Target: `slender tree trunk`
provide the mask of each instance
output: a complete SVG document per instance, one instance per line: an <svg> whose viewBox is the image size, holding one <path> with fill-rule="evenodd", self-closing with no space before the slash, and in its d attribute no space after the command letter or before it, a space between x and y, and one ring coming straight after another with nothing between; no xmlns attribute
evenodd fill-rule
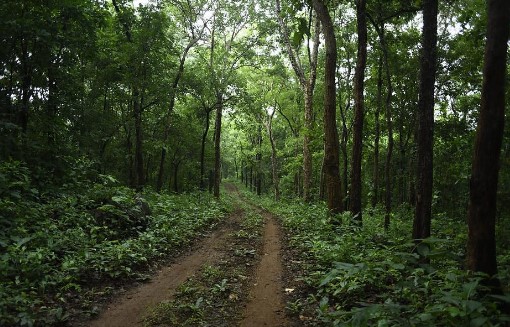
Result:
<svg viewBox="0 0 510 327"><path fill-rule="evenodd" d="M391 102L393 89L392 85L389 62L388 47L386 43L384 22L381 25L379 31L380 42L382 47L387 89L385 105L388 139L388 145L386 158L385 175L386 192L385 193L385 214L384 227L387 231L389 227L392 208L392 191L393 193L392 183L393 179L391 167L394 143L393 134L393 128L392 115Z"/></svg>
<svg viewBox="0 0 510 327"><path fill-rule="evenodd" d="M413 228L413 237L416 241L430 236L431 211L433 186L433 137L434 115L434 87L436 74L437 58L437 26L438 0L423 0L423 19L422 50L420 68L420 87L418 107L419 111L418 144L418 153L417 162L418 166L417 179L417 198Z"/></svg>
<svg viewBox="0 0 510 327"><path fill-rule="evenodd" d="M342 131L340 147L342 154L342 176L341 180L343 181L343 184L342 191L343 189L342 198L344 208L348 208L349 204L348 199L348 188L349 190L348 183L348 153L347 149L348 135L348 131L345 113L341 105L340 108L340 112L342 120ZM347 106L345 110L347 112Z"/></svg>
<svg viewBox="0 0 510 327"><path fill-rule="evenodd" d="M256 192L259 197L261 194L261 189L262 183L261 185L262 177L261 165L262 157L262 128L260 124L259 124L258 128L257 137L256 143L257 143L256 165Z"/></svg>
<svg viewBox="0 0 510 327"><path fill-rule="evenodd" d="M135 122L135 169L136 183L136 187L139 191L144 186L145 180L144 174L143 151L143 146L142 123L142 113L139 90L135 87L133 91L133 110Z"/></svg>
<svg viewBox="0 0 510 327"><path fill-rule="evenodd" d="M495 227L497 198L498 176L500 165L500 158L504 127L505 93L505 85L507 62L507 52L510 23L510 2L506 0L488 0L488 16L487 39L485 49L481 106L476 135L473 162L470 183L470 195L468 219L467 268L473 271L483 272L493 277L497 272ZM496 292L501 291L499 281L494 278L487 283L494 288Z"/></svg>
<svg viewBox="0 0 510 327"><path fill-rule="evenodd" d="M310 71L307 79L299 58L296 54L291 45L290 34L286 24L282 17L280 0L275 0L276 11L278 22L280 26L282 35L291 64L299 82L304 95L305 110L303 141L303 183L302 194L305 202L309 202L311 198L310 192L312 184L312 157L310 149L311 138L310 137L313 126L313 96L316 79L317 66L320 29L320 24L317 22L315 26L315 32L313 42L313 48L311 52L309 47L309 63Z"/></svg>
<svg viewBox="0 0 510 327"><path fill-rule="evenodd" d="M321 0L313 0L312 3L315 9L323 27L326 48L325 71L324 121L325 145L324 167L328 209L331 214L337 214L343 212L341 182L339 174L339 146L338 133L336 123L336 86L335 81L337 54L336 43L333 24L327 8Z"/></svg>
<svg viewBox="0 0 510 327"><path fill-rule="evenodd" d="M362 182L361 177L363 124L364 116L364 81L367 56L367 34L366 11L366 0L358 0L356 13L357 21L358 46L356 70L354 80L354 89L355 111L353 138L353 146L350 201L350 210L354 216L356 221L362 223L362 203L361 199L362 191Z"/></svg>
<svg viewBox="0 0 510 327"><path fill-rule="evenodd" d="M215 130L215 155L214 178L214 192L213 190L214 197L219 198L220 196L221 169L221 125L222 121L223 99L223 94L220 92L218 92L216 102L216 107L217 113L216 111Z"/></svg>
<svg viewBox="0 0 510 327"><path fill-rule="evenodd" d="M203 131L201 142L200 163L200 189L203 190L205 189L205 182L204 178L205 170L205 146L210 125L210 110L206 108L206 115L204 133Z"/></svg>
<svg viewBox="0 0 510 327"><path fill-rule="evenodd" d="M174 175L173 182L173 188L175 193L179 193L178 182L178 171L180 164L181 161L179 160L174 163L174 170L173 177Z"/></svg>
<svg viewBox="0 0 510 327"><path fill-rule="evenodd" d="M267 122L266 127L271 147L271 156L272 172L272 176L275 200L278 201L280 200L280 194L279 183L278 168L277 149L273 135L272 126L272 120L274 116L275 112L274 110L269 117Z"/></svg>
<svg viewBox="0 0 510 327"><path fill-rule="evenodd" d="M29 108L31 93L32 75L32 71L31 66L29 63L29 52L28 47L26 44L26 40L22 39L22 69L21 102L21 108L18 114L18 124L21 128L22 136L22 142L25 146L27 140L27 136L29 115Z"/></svg>
<svg viewBox="0 0 510 327"><path fill-rule="evenodd" d="M170 118L175 106L175 99L178 85L183 74L184 73L185 63L189 50L198 42L198 38L193 38L187 45L184 50L181 56L178 70L170 89L170 100L168 109L167 114L167 118L165 121L165 126L163 136L163 147L161 148L160 165L159 163L158 177L156 185L156 191L160 193L163 183L165 162L166 156L166 144L170 130Z"/></svg>
<svg viewBox="0 0 510 327"><path fill-rule="evenodd" d="M377 105L375 115L375 129L374 152L373 182L372 200L371 198L372 207L376 206L379 200L379 173L380 141L380 114L382 107L382 86L383 82L382 78L383 60L380 54L378 64L377 91Z"/></svg>
<svg viewBox="0 0 510 327"><path fill-rule="evenodd" d="M312 184L312 156L310 148L311 136L310 138L311 131L313 127L313 89L307 85L304 89L305 97L305 117L304 122L303 145L303 200L308 203L311 199L311 195L310 192Z"/></svg>

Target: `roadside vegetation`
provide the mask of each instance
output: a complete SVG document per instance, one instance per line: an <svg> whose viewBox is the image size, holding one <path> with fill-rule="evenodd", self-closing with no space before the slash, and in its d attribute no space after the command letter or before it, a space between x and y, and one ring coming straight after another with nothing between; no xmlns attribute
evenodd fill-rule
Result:
<svg viewBox="0 0 510 327"><path fill-rule="evenodd" d="M70 312L95 315L98 309L93 300L112 292L112 286L129 281L147 279L153 267L158 263L180 252L202 231L218 223L232 208L226 195L221 202L206 193L158 194L147 188L141 193L118 184L113 177L104 175L91 180L79 175L83 170L79 166L74 172L74 179L57 188L41 188L31 182L27 168L18 162L5 162L0 165L0 223L0 280L0 326L32 326L49 325L64 322L70 318Z"/></svg>
<svg viewBox="0 0 510 327"><path fill-rule="evenodd" d="M388 230L384 231L384 209L377 207L366 212L362 226L357 225L348 212L332 218L328 218L326 204L305 205L297 201L277 202L266 198L262 200L264 206L279 216L289 238L291 248L298 249L299 256L294 262L300 275L293 277L303 281L304 293L296 290L287 307L307 325L349 326L506 326L510 321L510 317L504 310L510 302L510 297L499 294L491 294L481 281L487 276L466 271L464 267L467 232L465 224L440 215L432 221L433 237L424 241L427 246L410 242L408 236L412 227L412 209L404 206L395 213L392 224ZM501 243L498 251L499 277L504 289L508 290L510 278L508 244ZM503 232L505 223L501 221L498 227L499 232ZM421 260L420 256L426 258L430 263Z"/></svg>

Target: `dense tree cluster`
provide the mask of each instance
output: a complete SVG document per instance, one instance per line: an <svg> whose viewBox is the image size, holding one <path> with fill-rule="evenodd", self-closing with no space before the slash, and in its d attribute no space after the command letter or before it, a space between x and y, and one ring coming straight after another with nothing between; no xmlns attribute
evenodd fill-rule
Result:
<svg viewBox="0 0 510 327"><path fill-rule="evenodd" d="M135 6L130 0L27 0L0 2L0 185L0 196L12 195L17 174L29 177L34 197L57 193L63 187L110 176L139 191L152 188L158 192L209 191L219 198L221 178L236 178L258 194L273 193L275 198L302 198L306 203L326 201L332 218L348 209L360 225L363 211L380 206L385 212L385 227L390 226L396 208L415 207L414 230L408 236L418 242L430 236L431 218L469 222L467 269L496 274L495 221L508 225L510 217L510 131L503 128L510 96L508 89L508 38L510 22L510 6L506 0L434 1L246 0L152 0ZM7 210L0 208L0 225L8 231Z"/></svg>

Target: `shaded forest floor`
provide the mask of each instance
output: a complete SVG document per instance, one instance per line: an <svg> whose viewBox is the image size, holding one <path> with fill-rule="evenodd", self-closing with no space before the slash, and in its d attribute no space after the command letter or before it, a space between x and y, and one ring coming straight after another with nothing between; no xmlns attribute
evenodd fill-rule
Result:
<svg viewBox="0 0 510 327"><path fill-rule="evenodd" d="M91 321L74 322L75 326L188 326L290 326L291 323L285 312L285 294L284 271L282 261L282 240L279 226L275 218L269 213L248 203L242 199L236 187L227 183L226 188L235 200L235 209L215 230L196 242L190 252L174 259L171 264L159 270L155 276L147 283L132 287L127 287L127 291L121 292L112 302L105 305L97 319Z"/></svg>

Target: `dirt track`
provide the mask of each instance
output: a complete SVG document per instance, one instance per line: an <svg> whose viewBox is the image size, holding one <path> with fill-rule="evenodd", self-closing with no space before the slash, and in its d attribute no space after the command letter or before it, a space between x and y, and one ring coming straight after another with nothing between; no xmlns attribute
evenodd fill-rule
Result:
<svg viewBox="0 0 510 327"><path fill-rule="evenodd" d="M200 269L205 264L212 264L220 258L223 250L229 246L229 236L236 231L237 222L245 216L241 210L236 210L221 224L219 228L203 239L199 241L192 253L176 259L175 263L161 269L151 281L130 290L116 299L94 320L83 326L98 327L117 327L142 326L144 316L149 308L161 302L170 300L179 286ZM250 279L252 284L240 325L244 327L257 326L288 326L284 310L281 253L281 241L278 226L274 218L270 214L253 207L253 210L260 211L265 221L263 236L263 249L260 261L252 262L256 267L254 276ZM227 185L227 190L232 193L238 194L234 185Z"/></svg>

